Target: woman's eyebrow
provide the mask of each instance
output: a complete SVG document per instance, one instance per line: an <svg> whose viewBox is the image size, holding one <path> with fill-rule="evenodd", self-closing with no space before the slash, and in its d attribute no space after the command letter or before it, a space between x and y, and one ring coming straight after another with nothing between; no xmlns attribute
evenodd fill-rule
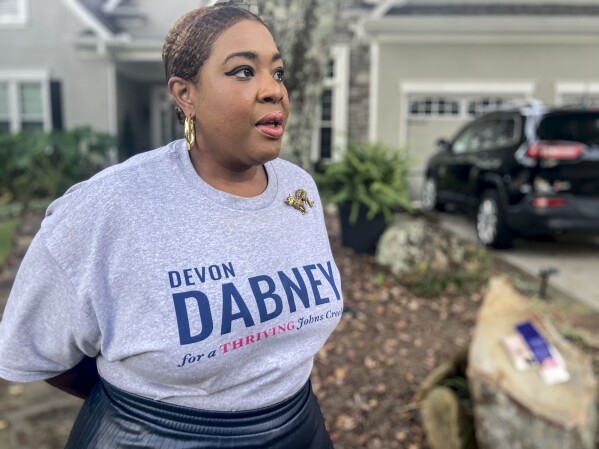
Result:
<svg viewBox="0 0 599 449"><path fill-rule="evenodd" d="M230 53L225 59L224 63L227 63L231 59L236 57L240 57L248 59L253 61L259 59L258 53L251 51L239 51L241 52ZM282 60L282 57L280 53L276 53L271 57L271 62L276 62L274 61Z"/></svg>
<svg viewBox="0 0 599 449"><path fill-rule="evenodd" d="M252 60L257 60L258 56L256 52L248 51L240 51L242 52L237 52L229 54L225 59L225 63L229 61L231 59L236 57L240 57Z"/></svg>

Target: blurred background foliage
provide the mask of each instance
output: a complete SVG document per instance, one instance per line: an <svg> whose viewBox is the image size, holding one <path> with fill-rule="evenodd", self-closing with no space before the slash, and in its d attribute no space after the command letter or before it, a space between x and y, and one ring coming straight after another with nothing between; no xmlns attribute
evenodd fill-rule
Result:
<svg viewBox="0 0 599 449"><path fill-rule="evenodd" d="M115 139L108 134L93 131L89 126L66 131L59 131L10 134L0 132L0 205L6 211L12 211L10 215L25 214L36 201L46 202L61 195L72 185L88 178L111 163L116 145Z"/></svg>

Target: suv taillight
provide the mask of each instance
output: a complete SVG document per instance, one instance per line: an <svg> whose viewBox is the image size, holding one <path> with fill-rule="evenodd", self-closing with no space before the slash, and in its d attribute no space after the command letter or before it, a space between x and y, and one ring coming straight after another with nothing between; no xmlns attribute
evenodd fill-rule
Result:
<svg viewBox="0 0 599 449"><path fill-rule="evenodd" d="M527 149L526 156L535 159L571 160L580 157L584 151L584 145L576 143L553 143L544 141L540 141L533 144Z"/></svg>
<svg viewBox="0 0 599 449"><path fill-rule="evenodd" d="M564 198L552 197L537 197L532 200L533 207L542 209L549 208L563 207L568 203Z"/></svg>

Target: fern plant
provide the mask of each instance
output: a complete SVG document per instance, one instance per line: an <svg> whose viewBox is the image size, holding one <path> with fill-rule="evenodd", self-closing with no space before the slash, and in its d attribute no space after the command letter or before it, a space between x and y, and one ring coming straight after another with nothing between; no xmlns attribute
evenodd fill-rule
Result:
<svg viewBox="0 0 599 449"><path fill-rule="evenodd" d="M352 142L339 161L325 164L321 173L315 176L321 194L326 201L338 204L349 204L351 208L349 222L356 223L361 207L366 208L366 220L371 220L378 215L384 215L386 222L391 219L393 211L400 208L407 211L412 210L408 194L407 179L409 167L409 160L404 151L379 143L357 144Z"/></svg>

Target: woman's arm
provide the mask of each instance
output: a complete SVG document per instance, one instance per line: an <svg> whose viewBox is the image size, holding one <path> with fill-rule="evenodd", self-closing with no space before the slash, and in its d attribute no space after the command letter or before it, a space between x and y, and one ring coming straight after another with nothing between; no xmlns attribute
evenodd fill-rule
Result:
<svg viewBox="0 0 599 449"><path fill-rule="evenodd" d="M86 357L71 369L52 378L46 380L47 383L65 392L80 398L85 399L94 386L99 380L99 375L97 370L95 358Z"/></svg>

